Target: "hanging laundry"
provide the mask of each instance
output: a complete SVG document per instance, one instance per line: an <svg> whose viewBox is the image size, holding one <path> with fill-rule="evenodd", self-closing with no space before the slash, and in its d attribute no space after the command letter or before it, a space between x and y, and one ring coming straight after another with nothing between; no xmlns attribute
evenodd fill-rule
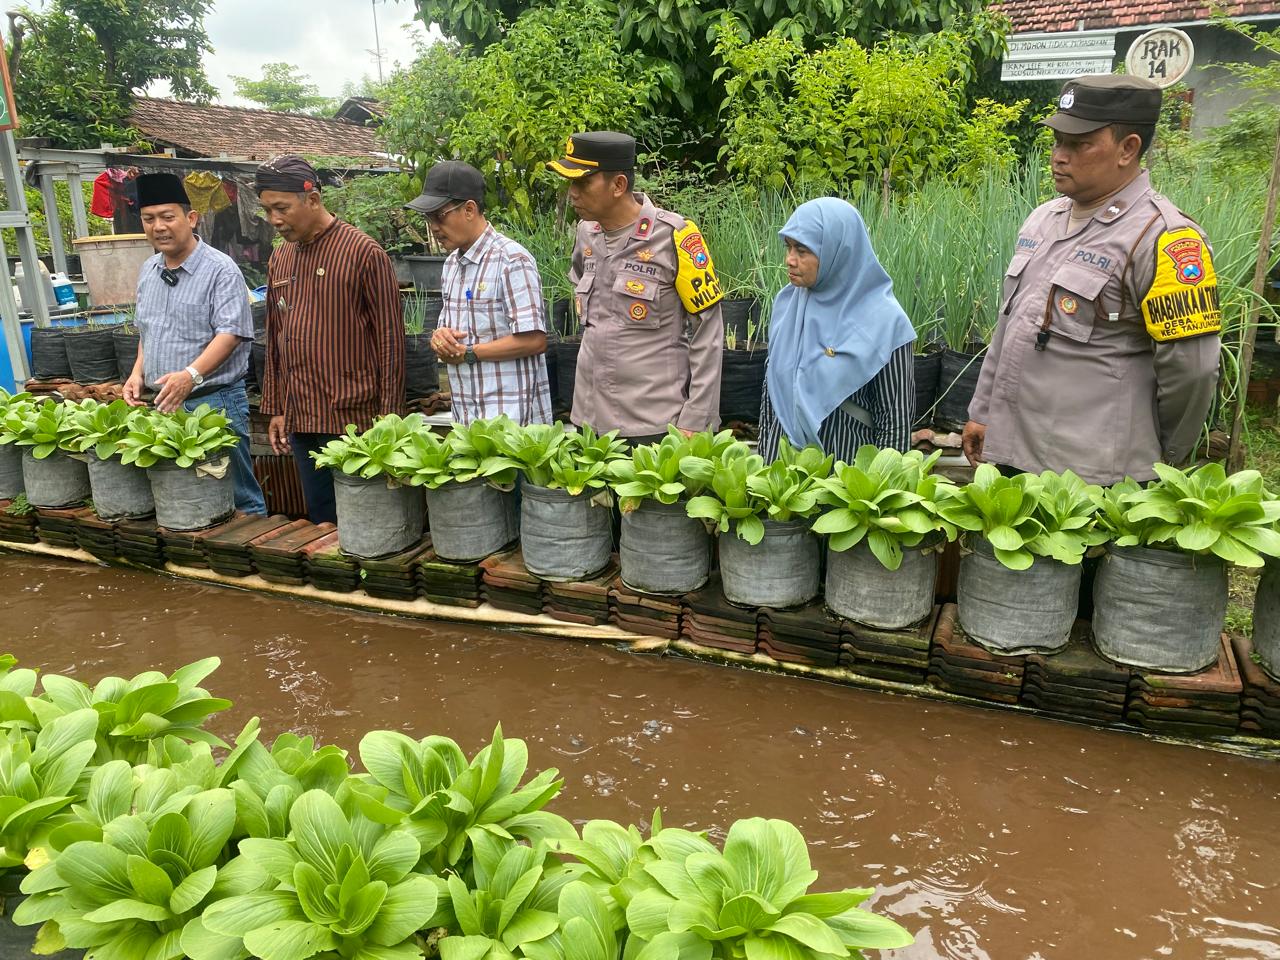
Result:
<svg viewBox="0 0 1280 960"><path fill-rule="evenodd" d="M115 200L112 182L109 172L103 172L94 180L90 211L95 216L106 218L110 218L114 215Z"/></svg>
<svg viewBox="0 0 1280 960"><path fill-rule="evenodd" d="M230 206L230 202L225 191L221 180L217 175L207 171L197 171L188 175L183 182L193 209L201 214L216 213Z"/></svg>

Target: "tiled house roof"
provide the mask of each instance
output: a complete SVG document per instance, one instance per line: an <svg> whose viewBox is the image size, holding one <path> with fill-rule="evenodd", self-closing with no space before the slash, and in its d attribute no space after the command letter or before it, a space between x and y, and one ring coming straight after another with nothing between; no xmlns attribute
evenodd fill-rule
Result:
<svg viewBox="0 0 1280 960"><path fill-rule="evenodd" d="M1103 4L1087 0L1004 0L992 6L1012 19L1014 33L1069 31L1079 28L1089 30L1137 28L1162 23L1175 23L1206 20L1211 16L1209 4L1193 0L1121 0L1113 4ZM1280 14L1280 0L1236 0L1225 5L1227 13L1233 17L1244 18Z"/></svg>
<svg viewBox="0 0 1280 960"><path fill-rule="evenodd" d="M137 97L130 118L130 123L157 144L174 147L187 154L203 157L217 157L225 153L228 157L261 160L284 153L294 153L351 157L369 155L372 164L379 149L373 129L345 121L231 106L194 104L164 99Z"/></svg>

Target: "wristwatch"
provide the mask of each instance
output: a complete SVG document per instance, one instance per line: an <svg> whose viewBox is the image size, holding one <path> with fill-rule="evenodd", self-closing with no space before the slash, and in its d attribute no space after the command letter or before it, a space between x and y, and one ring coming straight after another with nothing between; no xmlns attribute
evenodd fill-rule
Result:
<svg viewBox="0 0 1280 960"><path fill-rule="evenodd" d="M464 359L469 365L473 365L478 362L478 358L473 348L469 347L465 350Z"/></svg>
<svg viewBox="0 0 1280 960"><path fill-rule="evenodd" d="M185 367L185 371L190 375L194 387L200 386L204 381L204 377L193 365Z"/></svg>

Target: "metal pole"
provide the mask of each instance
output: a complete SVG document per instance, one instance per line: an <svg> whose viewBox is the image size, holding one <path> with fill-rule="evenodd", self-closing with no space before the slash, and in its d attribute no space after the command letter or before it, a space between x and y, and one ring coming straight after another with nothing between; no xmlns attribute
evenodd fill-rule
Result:
<svg viewBox="0 0 1280 960"><path fill-rule="evenodd" d="M21 390L23 385L30 377L24 340L21 330L18 307L14 297L11 282L0 283L0 317L3 321L3 333L14 381L14 390ZM3 233L0 231L0 259L7 263L7 252L3 239Z"/></svg>
<svg viewBox="0 0 1280 960"><path fill-rule="evenodd" d="M62 227L57 205L55 180L52 174L45 173L39 176L40 188L44 201L46 226L50 242L50 246L56 272L67 273L66 253L62 233Z"/></svg>
<svg viewBox="0 0 1280 960"><path fill-rule="evenodd" d="M68 173L66 179L69 189L75 238L89 236L89 228L83 192L82 179L78 172Z"/></svg>
<svg viewBox="0 0 1280 960"><path fill-rule="evenodd" d="M1252 286L1253 297L1247 314L1240 362L1239 389L1231 432L1228 456L1228 469L1232 472L1240 470L1244 461L1243 438L1243 426L1248 384L1253 361L1258 319L1265 288L1267 269L1270 263L1277 202L1280 191L1280 127L1278 127L1268 194L1264 213Z"/></svg>
<svg viewBox="0 0 1280 960"><path fill-rule="evenodd" d="M379 80L379 84L384 83L382 60L383 58L380 43L378 23L376 9L377 0L371 0L371 8L373 13L373 17L375 36L375 47L374 51L378 66Z"/></svg>
<svg viewBox="0 0 1280 960"><path fill-rule="evenodd" d="M39 281L40 271L38 253L33 231L28 221L27 226L16 228L19 253L25 276L30 278L31 302L22 304L34 319L36 327L46 327L50 325L48 304L45 297L44 284ZM4 131L0 138L0 170L10 203L10 210L20 213L25 217L30 217L25 195L25 185L19 165L15 139L12 131Z"/></svg>

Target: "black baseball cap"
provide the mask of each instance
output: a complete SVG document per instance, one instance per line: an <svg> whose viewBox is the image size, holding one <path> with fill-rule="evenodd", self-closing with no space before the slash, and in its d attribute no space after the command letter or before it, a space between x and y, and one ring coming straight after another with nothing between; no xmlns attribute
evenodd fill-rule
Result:
<svg viewBox="0 0 1280 960"><path fill-rule="evenodd" d="M481 204L485 196L485 181L480 171L465 162L457 161L443 161L433 166L426 175L421 195L408 203L404 207L425 214L429 214L443 207L451 201L462 201L473 200Z"/></svg>
<svg viewBox="0 0 1280 960"><path fill-rule="evenodd" d="M636 160L636 142L634 136L610 131L577 133L568 138L563 158L547 162L546 166L560 176L570 179L576 179L598 171L628 171L634 169Z"/></svg>
<svg viewBox="0 0 1280 960"><path fill-rule="evenodd" d="M1120 74L1078 76L1065 82L1054 114L1040 123L1060 132L1075 135L1085 134L1115 123L1131 124L1137 126L1154 126L1158 121L1162 100L1161 90L1156 84L1143 78Z"/></svg>

